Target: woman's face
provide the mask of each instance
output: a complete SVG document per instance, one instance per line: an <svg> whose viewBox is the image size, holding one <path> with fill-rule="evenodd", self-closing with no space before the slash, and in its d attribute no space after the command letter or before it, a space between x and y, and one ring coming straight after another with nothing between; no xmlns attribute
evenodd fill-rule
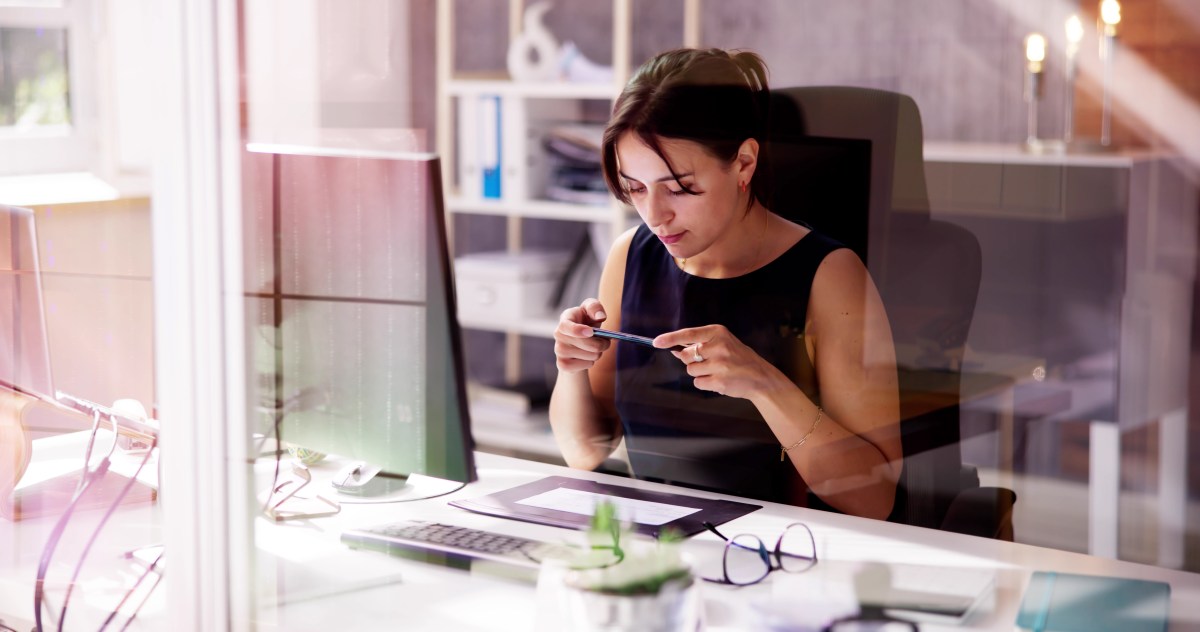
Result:
<svg viewBox="0 0 1200 632"><path fill-rule="evenodd" d="M730 224L744 214L744 205L738 203L738 170L712 156L699 144L691 141L674 139L660 139L661 148L679 177L677 182L666 162L634 134L626 133L617 140L616 149L620 174L632 201L643 222L655 233L673 257L688 258L705 251L723 235ZM687 186L695 195L682 190L679 182Z"/></svg>

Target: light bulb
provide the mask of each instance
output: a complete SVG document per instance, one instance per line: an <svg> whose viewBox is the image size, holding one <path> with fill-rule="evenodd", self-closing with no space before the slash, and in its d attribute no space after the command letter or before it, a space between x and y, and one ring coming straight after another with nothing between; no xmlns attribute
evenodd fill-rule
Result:
<svg viewBox="0 0 1200 632"><path fill-rule="evenodd" d="M1030 72L1037 73L1041 72L1046 52L1046 39L1042 34L1034 32L1028 35L1025 39L1025 51L1027 62L1027 66Z"/></svg>
<svg viewBox="0 0 1200 632"><path fill-rule="evenodd" d="M1082 40L1084 33L1082 22L1078 15L1072 15L1067 20L1065 24L1065 31L1068 42L1073 45L1077 45Z"/></svg>
<svg viewBox="0 0 1200 632"><path fill-rule="evenodd" d="M1118 0L1102 0L1100 7L1100 11L1101 19L1106 25L1113 26L1119 23L1121 19L1121 8Z"/></svg>

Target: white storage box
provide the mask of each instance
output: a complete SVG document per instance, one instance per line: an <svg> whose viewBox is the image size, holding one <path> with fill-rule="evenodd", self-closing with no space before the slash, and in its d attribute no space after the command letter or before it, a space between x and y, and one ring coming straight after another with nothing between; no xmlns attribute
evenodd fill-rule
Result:
<svg viewBox="0 0 1200 632"><path fill-rule="evenodd" d="M473 253L456 258L454 263L457 302L460 321L469 325L479 325L501 330L519 318L535 317L548 317L556 313L558 307L550 304L555 291L562 281L571 256L571 252L530 250L518 253L498 252Z"/></svg>

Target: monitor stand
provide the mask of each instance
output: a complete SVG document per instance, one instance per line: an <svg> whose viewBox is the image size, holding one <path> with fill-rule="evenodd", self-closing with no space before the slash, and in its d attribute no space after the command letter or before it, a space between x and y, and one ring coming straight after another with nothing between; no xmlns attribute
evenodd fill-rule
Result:
<svg viewBox="0 0 1200 632"><path fill-rule="evenodd" d="M360 461L356 461L348 464L339 471L332 480L332 486L338 493L338 500L347 503L363 502L368 503L376 502L381 503L419 500L425 498L442 495L461 487L462 483L414 474L408 476L385 472L379 467Z"/></svg>

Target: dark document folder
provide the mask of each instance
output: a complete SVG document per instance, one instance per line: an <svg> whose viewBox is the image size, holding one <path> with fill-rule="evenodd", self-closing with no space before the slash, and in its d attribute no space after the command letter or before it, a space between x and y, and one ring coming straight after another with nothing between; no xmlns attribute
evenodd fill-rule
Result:
<svg viewBox="0 0 1200 632"><path fill-rule="evenodd" d="M588 526L595 502L607 499L617 505L618 516L631 522L638 532L657 537L660 531L668 529L690 536L705 530L704 521L717 525L750 513L762 506L732 501L701 498L686 495L651 491L566 477L553 476L478 498L452 501L451 505L477 513L566 528L583 529Z"/></svg>
<svg viewBox="0 0 1200 632"><path fill-rule="evenodd" d="M1038 571L1034 573L1024 594L1016 623L1019 629L1041 632L1104 632L1109 631L1136 632L1164 632L1167 628L1170 599L1170 585L1162 582L1112 577Z"/></svg>

